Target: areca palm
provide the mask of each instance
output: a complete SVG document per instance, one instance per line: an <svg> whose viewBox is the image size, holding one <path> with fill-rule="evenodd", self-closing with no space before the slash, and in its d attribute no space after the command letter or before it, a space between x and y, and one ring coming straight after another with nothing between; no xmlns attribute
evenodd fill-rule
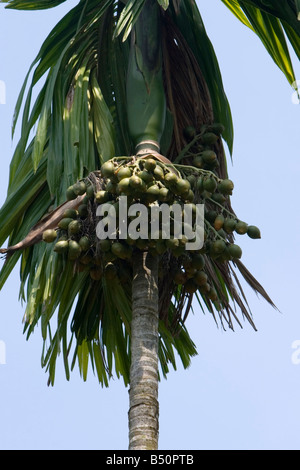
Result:
<svg viewBox="0 0 300 470"><path fill-rule="evenodd" d="M218 165L211 169L201 166L195 146L199 145L204 132L215 122L222 124L223 138L231 153L233 146L233 130L230 108L223 86L217 59L196 5L192 0L165 2L138 0L128 2L81 0L56 26L45 41L29 71L16 106L13 130L23 108L21 135L11 162L8 196L1 210L1 245L8 239L9 248L1 250L8 256L0 274L1 288L19 259L21 264L20 295L27 303L25 315L25 331L29 337L40 321L44 343L42 362L49 371L49 383L54 384L56 359L62 353L67 377L77 360L84 380L90 363L101 384L107 386L113 372L131 386L131 447L155 448L157 444L157 355L162 375L167 376L170 364L176 369L175 350L187 368L196 349L184 323L194 298L217 319L231 327L241 322L234 306L255 327L251 314L238 279L238 273L259 293L273 305L267 294L238 258L221 260L209 251L203 252L211 292L190 289L185 282L174 282L172 261L179 259L168 249L161 253L135 247L133 262L118 263L119 278L95 280L87 270L74 269L74 260L66 260L53 251L53 245L41 242L44 230L57 227L67 209L78 208L85 195L66 201L66 193L75 181L92 180L99 185L98 173L104 162L114 160L116 168L120 163L119 157L146 157L151 154L163 169L173 168L186 178L188 169L197 174L213 173L220 181L228 178L225 152L219 135L213 147L218 157ZM224 4L247 26L257 34L274 60L292 85L295 79L286 38L300 58L298 2L222 0ZM24 9L52 8L63 1L12 1L5 2L9 8ZM149 436L143 444L136 443L144 432L137 404L144 410L150 400L151 423ZM206 196L205 203L210 212L222 206L222 214L234 215L228 196L225 202ZM149 365L149 350L151 354L150 382L154 383L154 392L141 393L139 386ZM37 100L32 104L32 92L40 84ZM233 242L232 233L221 234L227 243ZM209 218L210 227L215 235L216 227ZM135 76L137 69L143 78Z"/></svg>

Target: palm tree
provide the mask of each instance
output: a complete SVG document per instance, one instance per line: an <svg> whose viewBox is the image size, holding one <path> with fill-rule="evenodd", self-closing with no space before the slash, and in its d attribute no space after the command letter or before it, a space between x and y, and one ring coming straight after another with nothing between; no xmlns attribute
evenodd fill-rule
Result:
<svg viewBox="0 0 300 470"><path fill-rule="evenodd" d="M232 153L234 129L217 59L194 0L133 0L128 2L115 0L81 0L54 28L43 44L27 75L17 103L13 123L13 131L23 108L21 135L11 162L7 198L1 209L0 245L8 239L8 247L0 250L7 257L0 274L0 288L20 260L20 297L27 302L24 318L24 331L29 337L40 322L43 339L42 364L49 372L49 384L54 384L57 357L62 353L67 379L77 361L84 381L90 365L102 386L108 386L113 370L130 388L129 427L129 449L156 449L158 445L158 378L168 374L170 365L176 368L175 350L186 368L197 350L184 324L194 298L222 324L234 329L234 322L241 324L235 307L255 327L238 275L242 276L252 288L274 306L266 292L240 260L241 251L234 241L234 232L246 233L252 238L260 238L259 229L244 222L233 212L230 201L233 184L228 178L224 142ZM95 236L97 204L108 196L114 206L126 187L120 176L120 169L149 177L164 193L168 204L181 198L190 203L205 203L205 244L199 253L186 253L183 241L149 240L101 243ZM238 19L255 32L292 85L295 79L286 38L300 58L299 1L222 0ZM32 1L7 0L7 8L31 10L55 7L66 0ZM166 182L176 179L188 181L189 188L184 197ZM146 195L136 189L128 192L126 196L149 204L148 183ZM39 84L40 88L36 101L32 104L32 92ZM156 194L155 201L164 199Z"/></svg>

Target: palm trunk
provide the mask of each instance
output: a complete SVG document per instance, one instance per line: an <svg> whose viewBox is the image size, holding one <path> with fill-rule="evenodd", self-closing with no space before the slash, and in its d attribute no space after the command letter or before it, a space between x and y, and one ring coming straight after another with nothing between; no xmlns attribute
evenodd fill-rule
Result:
<svg viewBox="0 0 300 470"><path fill-rule="evenodd" d="M151 256L148 252L138 252L134 254L133 269L131 343L131 350L129 428L129 450L156 450L158 446L158 417L159 413L158 394L158 258ZM127 80L127 111L130 136L137 152L145 147L149 149L149 140L159 151L160 139L164 128L166 105L162 76L161 40L160 36L161 22L159 6L155 0L146 0L141 13L136 23L132 35Z"/></svg>
<svg viewBox="0 0 300 470"><path fill-rule="evenodd" d="M159 411L158 396L158 258L152 256L146 252L137 252L134 258L134 269L132 303L131 348L130 388L129 395L130 399L129 416L129 450L156 450L158 446Z"/></svg>

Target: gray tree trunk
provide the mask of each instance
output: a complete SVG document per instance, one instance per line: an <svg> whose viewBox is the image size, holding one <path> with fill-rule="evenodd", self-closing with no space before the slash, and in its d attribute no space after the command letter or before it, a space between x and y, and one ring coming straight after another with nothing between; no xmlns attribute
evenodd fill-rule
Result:
<svg viewBox="0 0 300 470"><path fill-rule="evenodd" d="M141 252L134 255L134 269L132 303L131 346L131 362L129 400L129 450L156 450L158 446L159 412L158 395L158 257L152 257L148 252Z"/></svg>

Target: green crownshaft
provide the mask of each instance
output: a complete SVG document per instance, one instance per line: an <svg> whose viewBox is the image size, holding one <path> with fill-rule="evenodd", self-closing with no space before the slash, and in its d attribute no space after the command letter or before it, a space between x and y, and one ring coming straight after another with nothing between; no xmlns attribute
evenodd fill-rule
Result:
<svg viewBox="0 0 300 470"><path fill-rule="evenodd" d="M158 3L152 0L146 0L145 4L132 33L127 78L127 108L129 131L132 140L135 146L145 141L153 141L159 143L164 129L166 110L166 102L163 84L162 71L161 34L161 18Z"/></svg>

